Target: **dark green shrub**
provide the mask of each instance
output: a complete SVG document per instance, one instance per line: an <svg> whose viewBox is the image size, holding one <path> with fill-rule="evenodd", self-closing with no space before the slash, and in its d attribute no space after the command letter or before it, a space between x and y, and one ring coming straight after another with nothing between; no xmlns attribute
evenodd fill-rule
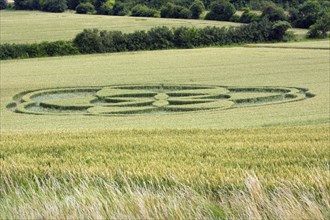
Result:
<svg viewBox="0 0 330 220"><path fill-rule="evenodd" d="M127 35L127 49L130 51L148 50L152 49L150 47L151 43L151 39L149 35L149 34L144 31L136 31L132 33Z"/></svg>
<svg viewBox="0 0 330 220"><path fill-rule="evenodd" d="M93 14L95 12L95 8L91 3L87 2L85 3L80 3L76 8L76 13L81 14Z"/></svg>
<svg viewBox="0 0 330 220"><path fill-rule="evenodd" d="M157 17L158 13L158 11L153 9L151 9L146 6L139 4L137 5L131 9L131 14L132 16L143 17Z"/></svg>
<svg viewBox="0 0 330 220"><path fill-rule="evenodd" d="M108 15L112 15L113 13L114 2L112 1L107 1L105 2L98 8L97 13L99 14Z"/></svg>
<svg viewBox="0 0 330 220"><path fill-rule="evenodd" d="M40 6L39 0L14 0L14 8L17 10L39 10L41 9Z"/></svg>
<svg viewBox="0 0 330 220"><path fill-rule="evenodd" d="M201 14L202 14L205 9L205 7L202 1L198 0L195 0L190 7L190 9L192 16L190 16L194 19L199 19Z"/></svg>
<svg viewBox="0 0 330 220"><path fill-rule="evenodd" d="M258 15L257 14L252 12L249 10L245 10L241 16L239 20L239 22L244 23L249 23L257 21L260 19Z"/></svg>
<svg viewBox="0 0 330 220"><path fill-rule="evenodd" d="M48 56L59 56L70 55L79 54L79 51L77 47L75 47L72 41L57 41L55 42L44 42L39 44L40 50L44 54Z"/></svg>
<svg viewBox="0 0 330 220"><path fill-rule="evenodd" d="M67 8L67 4L66 0L40 0L40 4L41 10L49 12L64 12Z"/></svg>
<svg viewBox="0 0 330 220"><path fill-rule="evenodd" d="M78 48L74 46L71 41L57 41L53 42L46 42L30 44L0 44L0 60L12 59L23 58L33 58L37 57L56 56L72 55L79 54Z"/></svg>
<svg viewBox="0 0 330 220"><path fill-rule="evenodd" d="M223 27L224 28L212 27L206 27L200 30L200 44L206 46L218 45L220 46L228 43L227 40L226 33L227 35L227 29Z"/></svg>
<svg viewBox="0 0 330 220"><path fill-rule="evenodd" d="M306 1L301 5L299 6L298 10L291 10L290 13L290 19L293 25L293 26L301 28L308 28L315 23L318 18L319 14L321 10L321 6L318 1L314 1L308 0L310 1Z"/></svg>
<svg viewBox="0 0 330 220"><path fill-rule="evenodd" d="M192 17L192 15L191 11L187 8L182 8L179 12L178 18L179 16L179 18L188 19Z"/></svg>
<svg viewBox="0 0 330 220"><path fill-rule="evenodd" d="M0 0L0 10L6 9L7 7L7 0Z"/></svg>
<svg viewBox="0 0 330 220"><path fill-rule="evenodd" d="M195 28L181 27L174 29L174 43L175 47L182 48L192 48L200 46L202 43L201 39L200 30Z"/></svg>
<svg viewBox="0 0 330 220"><path fill-rule="evenodd" d="M111 14L112 12L113 7L115 3L115 0L92 0L92 4L93 4L98 14Z"/></svg>
<svg viewBox="0 0 330 220"><path fill-rule="evenodd" d="M67 0L67 5L68 9L75 10L77 6L81 3L84 3L88 1L86 0Z"/></svg>
<svg viewBox="0 0 330 220"><path fill-rule="evenodd" d="M172 3L166 3L161 9L161 10L160 14L162 18L191 18L192 15L190 10L184 7L176 5Z"/></svg>
<svg viewBox="0 0 330 220"><path fill-rule="evenodd" d="M284 9L276 6L267 6L262 12L262 13L261 17L266 18L272 22L279 21L284 21L289 19L285 13Z"/></svg>
<svg viewBox="0 0 330 220"><path fill-rule="evenodd" d="M149 35L150 41L150 48L151 50L162 49L167 49L174 48L174 38L173 31L167 27L163 26L164 27L159 27L153 28L146 33Z"/></svg>
<svg viewBox="0 0 330 220"><path fill-rule="evenodd" d="M278 21L274 23L273 22L272 29L272 40L282 41L285 35L285 32L292 26L286 21Z"/></svg>
<svg viewBox="0 0 330 220"><path fill-rule="evenodd" d="M125 4L116 1L115 6L114 4L112 11L113 9L113 13L114 15L123 16L127 15L131 12L129 10L125 5Z"/></svg>
<svg viewBox="0 0 330 220"><path fill-rule="evenodd" d="M102 31L100 32L101 48L101 52L120 52L127 51L127 44L126 35L124 34L120 31Z"/></svg>
<svg viewBox="0 0 330 220"><path fill-rule="evenodd" d="M232 16L229 20L229 21L234 22L239 22L240 20L240 16L236 14L232 15Z"/></svg>
<svg viewBox="0 0 330 220"><path fill-rule="evenodd" d="M214 20L227 21L235 14L236 10L234 6L229 2L224 0L220 1L218 1L212 2L212 3L210 7L210 12L206 15L205 19L208 20Z"/></svg>
<svg viewBox="0 0 330 220"><path fill-rule="evenodd" d="M85 29L85 30L77 35L73 41L74 45L78 48L80 53L86 54L97 53L101 53L102 51L102 39L100 38L99 31L96 29L90 30L92 29Z"/></svg>
<svg viewBox="0 0 330 220"><path fill-rule="evenodd" d="M310 26L310 30L308 31L307 36L309 38L326 38L327 36L327 32L329 32L330 30L330 11L328 11L320 16L316 22L316 23Z"/></svg>

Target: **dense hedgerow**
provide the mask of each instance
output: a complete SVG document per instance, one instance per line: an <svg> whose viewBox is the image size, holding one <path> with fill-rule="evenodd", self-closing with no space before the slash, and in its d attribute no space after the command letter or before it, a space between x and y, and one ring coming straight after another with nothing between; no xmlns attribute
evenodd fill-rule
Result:
<svg viewBox="0 0 330 220"><path fill-rule="evenodd" d="M144 5L139 4L137 5L131 9L131 16L142 17L159 17L159 14L157 10L151 9Z"/></svg>
<svg viewBox="0 0 330 220"><path fill-rule="evenodd" d="M85 30L81 33L78 34L74 40L74 43L81 53L92 53L115 52L125 51L146 50L151 50L177 48L191 48L205 46L214 46L247 43L273 41L279 41L284 39L285 32L290 26L288 22L282 21L273 23L264 18L261 22L254 22L248 25L237 27L224 28L212 27L208 27L201 29L185 27L173 28L171 29L167 27L157 27L150 30L148 32L140 31L129 34L123 34L122 32L114 31Z"/></svg>
<svg viewBox="0 0 330 220"><path fill-rule="evenodd" d="M0 44L0 60L12 59L23 58L46 57L51 56L57 56L72 55L79 54L78 48L74 46L71 41L58 41L54 42L46 42L31 44Z"/></svg>
<svg viewBox="0 0 330 220"><path fill-rule="evenodd" d="M39 44L6 44L0 45L0 59L31 58L35 57L56 56L79 54L105 53L129 51L148 50L155 50L177 48L190 48L206 46L216 46L247 43L274 41L280 41L284 39L286 30L290 27L289 23L285 21L271 22L267 19L263 19L259 22L255 22L238 27L223 28L215 27L208 27L200 29L192 27L181 27L177 28L159 27L153 28L148 31L136 31L133 33L126 34L119 31L100 31L96 29L86 29L77 35L73 41L44 42Z"/></svg>

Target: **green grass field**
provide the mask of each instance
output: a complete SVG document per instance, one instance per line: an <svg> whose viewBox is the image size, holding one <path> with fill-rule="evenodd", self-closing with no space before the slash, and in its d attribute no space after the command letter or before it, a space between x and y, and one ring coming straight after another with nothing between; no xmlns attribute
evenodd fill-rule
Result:
<svg viewBox="0 0 330 220"><path fill-rule="evenodd" d="M174 50L78 56L5 61L1 61L1 126L3 130L39 130L76 129L78 125L82 129L137 128L227 128L264 127L276 125L294 125L325 124L329 123L329 52L325 50L299 49L253 48L237 47L233 48L213 48L186 50ZM79 115L72 117L68 117L57 115L49 115L42 117L35 115L18 114L7 110L6 105L12 102L15 95L24 91L40 89L54 89L60 87L80 87L117 85L128 84L147 85L160 83L164 84L211 85L239 87L295 87L308 89L315 97L300 101L271 105L266 105L218 110L192 112L186 112L150 114L135 114L127 116L89 117Z"/></svg>
<svg viewBox="0 0 330 220"><path fill-rule="evenodd" d="M0 117L1 138L0 143L0 219L27 219L101 218L210 219L326 219L330 216L329 124L330 118L330 90L328 41L288 43L286 48L279 44L267 47L238 47L134 52L1 61L0 96L1 100ZM38 37L31 35L18 36L18 43L46 39L50 40L71 38L75 33L66 32L72 23L64 28L58 27L58 35L51 38L41 31ZM37 12L16 12L22 16L38 15L56 20L56 16L79 16L70 14L49 14ZM16 30L1 29L1 40L4 33L13 36L17 35ZM94 19L139 19L91 16ZM14 14L6 11L0 15L5 17ZM160 20L175 22L191 22L184 20ZM134 30L133 24L132 29L122 26L126 31Z"/></svg>
<svg viewBox="0 0 330 220"><path fill-rule="evenodd" d="M173 19L134 17L92 15L81 15L70 12L64 13L50 13L34 11L0 11L1 27L1 31L0 35L1 43L30 43L44 41L67 40L71 40L80 32L84 29L91 28L97 28L103 30L116 30L128 33L137 30L148 30L154 27L161 26L177 27L182 26L193 26L197 27L216 26L220 27L227 26L237 26L241 24L230 22L223 22L199 20Z"/></svg>
<svg viewBox="0 0 330 220"><path fill-rule="evenodd" d="M70 12L62 13L50 13L35 11L16 11L2 10L0 13L1 27L0 38L2 43L29 43L45 41L66 40L70 40L74 38L76 34L87 28L97 28L103 30L118 30L126 33L135 31L136 30L148 30L157 26L180 27L178 26L198 27L215 26L220 27L239 26L239 23L202 20L180 19L148 18L142 17L130 17L93 15L81 15ZM307 30L303 29L289 29L300 38L307 34Z"/></svg>

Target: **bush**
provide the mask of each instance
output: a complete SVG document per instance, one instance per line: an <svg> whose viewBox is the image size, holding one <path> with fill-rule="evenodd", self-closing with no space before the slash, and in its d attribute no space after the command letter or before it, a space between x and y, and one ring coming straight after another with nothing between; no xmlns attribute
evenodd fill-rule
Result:
<svg viewBox="0 0 330 220"><path fill-rule="evenodd" d="M132 33L127 35L127 50L132 51L146 50L150 50L151 40L149 34L144 31L136 31Z"/></svg>
<svg viewBox="0 0 330 220"><path fill-rule="evenodd" d="M97 11L98 14L108 15L112 15L113 13L114 2L112 1L107 1L103 3Z"/></svg>
<svg viewBox="0 0 330 220"><path fill-rule="evenodd" d="M175 47L180 48L193 48L201 45L201 39L200 30L195 28L181 27L174 29L174 43Z"/></svg>
<svg viewBox="0 0 330 220"><path fill-rule="evenodd" d="M321 10L321 7L318 1L306 1L301 5L299 6L298 10L291 10L290 17L290 19L292 23L295 27L304 28L308 28L315 23L318 18L319 14Z"/></svg>
<svg viewBox="0 0 330 220"><path fill-rule="evenodd" d="M68 9L75 10L77 6L81 3L85 3L87 1L85 0L67 0L67 5Z"/></svg>
<svg viewBox="0 0 330 220"><path fill-rule="evenodd" d="M210 7L210 12L206 15L205 19L208 20L216 20L225 21L229 21L231 17L235 14L236 10L235 7L229 2L224 0L222 1L218 1L212 2L211 6Z"/></svg>
<svg viewBox="0 0 330 220"><path fill-rule="evenodd" d="M119 2L116 1L116 2L113 8L113 13L114 15L123 16L127 15L131 12L128 9L123 3Z"/></svg>
<svg viewBox="0 0 330 220"><path fill-rule="evenodd" d="M174 48L174 38L173 31L167 27L163 26L164 27L159 27L153 28L146 33L149 35L150 41L150 48L151 50L162 49L167 49Z"/></svg>
<svg viewBox="0 0 330 220"><path fill-rule="evenodd" d="M284 39L285 33L291 26L287 21L276 21L272 26L272 36L273 40L282 41Z"/></svg>
<svg viewBox="0 0 330 220"><path fill-rule="evenodd" d="M6 9L7 7L7 0L0 0L0 10Z"/></svg>
<svg viewBox="0 0 330 220"><path fill-rule="evenodd" d="M190 10L184 7L176 5L172 3L166 3L161 9L161 10L160 14L162 18L183 18L188 19L186 18L191 18L192 15Z"/></svg>
<svg viewBox="0 0 330 220"><path fill-rule="evenodd" d="M262 12L262 13L261 17L268 18L271 22L280 21L284 21L288 20L288 19L285 13L284 9L276 6L267 6Z"/></svg>
<svg viewBox="0 0 330 220"><path fill-rule="evenodd" d="M319 17L315 24L314 24L310 26L310 30L308 31L307 36L309 38L326 38L327 36L327 32L330 31L330 10Z"/></svg>
<svg viewBox="0 0 330 220"><path fill-rule="evenodd" d="M90 30L92 29L85 29L84 31L78 34L75 38L73 42L75 46L79 49L79 52L84 54L91 53L98 53L102 52L102 41L99 34L99 31L96 29Z"/></svg>
<svg viewBox="0 0 330 220"><path fill-rule="evenodd" d="M244 23L249 23L254 22L259 20L259 16L255 13L249 11L251 10L245 10L241 16L239 20L239 22Z"/></svg>
<svg viewBox="0 0 330 220"><path fill-rule="evenodd" d="M12 59L23 58L33 58L37 57L56 56L72 55L79 54L78 48L74 46L71 41L57 41L53 42L46 42L30 44L4 44L0 45L0 60Z"/></svg>
<svg viewBox="0 0 330 220"><path fill-rule="evenodd" d="M131 9L131 14L132 16L143 17L158 17L157 14L158 16L158 11L153 9L151 9L146 6L139 4L137 5Z"/></svg>
<svg viewBox="0 0 330 220"><path fill-rule="evenodd" d="M93 14L95 12L95 8L94 7L91 3L87 2L88 3L80 3L76 8L76 13L81 14Z"/></svg>
<svg viewBox="0 0 330 220"><path fill-rule="evenodd" d="M205 7L202 1L198 0L195 0L190 7L190 9L192 16L190 16L194 19L199 19L200 17L200 16L205 9Z"/></svg>
<svg viewBox="0 0 330 220"><path fill-rule="evenodd" d="M49 12L64 12L67 8L67 4L66 0L41 0L40 3L41 10Z"/></svg>
<svg viewBox="0 0 330 220"><path fill-rule="evenodd" d="M127 44L126 35L124 34L120 31L108 31L110 32L105 31L101 31L100 33L101 45L101 51L99 52L120 52L127 51Z"/></svg>
<svg viewBox="0 0 330 220"><path fill-rule="evenodd" d="M14 0L14 8L17 10L40 10L40 7L39 0Z"/></svg>

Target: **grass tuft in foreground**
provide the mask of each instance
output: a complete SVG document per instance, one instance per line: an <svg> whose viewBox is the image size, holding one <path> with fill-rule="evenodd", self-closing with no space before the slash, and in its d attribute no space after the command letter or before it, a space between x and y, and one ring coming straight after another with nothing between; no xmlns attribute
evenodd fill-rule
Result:
<svg viewBox="0 0 330 220"><path fill-rule="evenodd" d="M264 187L255 173L249 172L244 180L244 187L240 189L232 185L230 190L219 190L211 194L207 191L197 191L189 186L174 179L171 180L176 184L170 187L164 187L158 182L144 182L137 184L133 181L122 176L123 181L119 183L112 180L98 177L84 176L77 178L73 174L65 178L60 178L50 175L40 178L32 175L26 184L18 184L11 176L1 173L1 191L0 219L65 219L69 218L76 219L101 219L105 218L112 219L203 219L326 219L330 216L330 192L327 188L327 180L318 173L308 176L318 183L313 189L299 181L297 185L284 181L277 181L277 186L270 190Z"/></svg>

